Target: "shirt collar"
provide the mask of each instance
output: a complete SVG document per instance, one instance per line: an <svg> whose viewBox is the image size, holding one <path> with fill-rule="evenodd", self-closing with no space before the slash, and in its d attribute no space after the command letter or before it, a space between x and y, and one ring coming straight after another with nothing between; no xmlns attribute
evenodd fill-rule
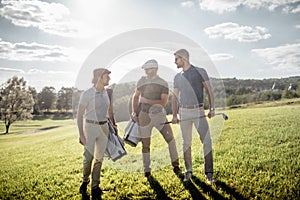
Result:
<svg viewBox="0 0 300 200"><path fill-rule="evenodd" d="M93 85L93 89L96 94L103 94L105 90L105 89L102 91L96 90L98 89L94 86Z"/></svg>

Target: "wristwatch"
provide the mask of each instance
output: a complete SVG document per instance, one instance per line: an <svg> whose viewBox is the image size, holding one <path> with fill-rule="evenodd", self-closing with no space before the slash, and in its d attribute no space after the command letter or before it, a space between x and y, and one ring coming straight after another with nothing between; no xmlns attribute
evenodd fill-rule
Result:
<svg viewBox="0 0 300 200"><path fill-rule="evenodd" d="M136 117L136 115L137 117L136 112L132 112L131 115L132 117Z"/></svg>
<svg viewBox="0 0 300 200"><path fill-rule="evenodd" d="M209 111L215 111L214 107L213 107L209 109L211 110Z"/></svg>

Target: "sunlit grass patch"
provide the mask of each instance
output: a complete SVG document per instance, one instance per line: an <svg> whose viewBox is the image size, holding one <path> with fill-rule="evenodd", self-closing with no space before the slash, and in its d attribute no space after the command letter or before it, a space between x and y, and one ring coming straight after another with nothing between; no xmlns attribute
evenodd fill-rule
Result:
<svg viewBox="0 0 300 200"><path fill-rule="evenodd" d="M105 159L101 177L101 187L110 191L103 195L103 199L189 199L199 197L205 199L295 199L299 198L300 173L300 150L299 146L300 138L299 120L300 106L296 104L286 104L281 106L269 107L256 106L248 108L227 110L229 120L225 121L222 132L214 143L214 148L213 152L216 184L210 186L205 183L203 164L202 146L198 135L194 131L194 138L192 147L194 175L191 183L185 184L173 172L170 163L168 150L163 149L167 146L160 133L154 132L151 146L153 167L158 169L152 172L153 180L149 181L143 178L143 171L141 149L141 143L136 148L125 145L127 151L134 156L126 155L120 160L115 162ZM0 149L1 153L0 172L0 199L81 199L78 190L81 182L82 158L83 148L78 142L78 135L74 120L32 120L17 123L29 126L12 126L13 134L0 135ZM177 145L181 165L183 168L181 132L178 125L171 125L176 136ZM29 134L22 134L24 131L51 126L59 126L55 128ZM119 123L120 135L123 136L123 131L127 122ZM121 170L125 166L131 168L131 171ZM163 158L167 160L158 159Z"/></svg>

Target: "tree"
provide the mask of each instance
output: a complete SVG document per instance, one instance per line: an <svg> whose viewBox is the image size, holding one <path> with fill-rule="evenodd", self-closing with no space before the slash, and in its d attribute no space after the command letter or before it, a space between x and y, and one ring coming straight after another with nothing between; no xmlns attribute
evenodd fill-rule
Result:
<svg viewBox="0 0 300 200"><path fill-rule="evenodd" d="M253 93L253 90L249 87L241 87L236 90L236 95L240 95Z"/></svg>
<svg viewBox="0 0 300 200"><path fill-rule="evenodd" d="M64 109L66 111L70 110L72 107L72 102L73 88L67 88L63 87L59 90L58 95L56 106L56 108L61 111L62 110Z"/></svg>
<svg viewBox="0 0 300 200"><path fill-rule="evenodd" d="M35 88L30 86L28 88L32 96L34 101L33 110L33 114L36 115L34 114L39 114L40 110L38 104L38 94Z"/></svg>
<svg viewBox="0 0 300 200"><path fill-rule="evenodd" d="M126 121L130 119L131 107L131 95L127 95L117 99L114 99L113 105L113 111L115 115L115 120L118 122L122 121ZM112 97L114 98L114 96Z"/></svg>
<svg viewBox="0 0 300 200"><path fill-rule="evenodd" d="M3 120L5 124L6 130L6 135L9 131L9 128L11 124L18 120L22 120L29 119L32 117L31 113L33 109L34 102L32 96L32 95L29 90L26 86L26 82L23 78L13 77L1 86L0 90L1 98L0 102L1 120Z"/></svg>
<svg viewBox="0 0 300 200"><path fill-rule="evenodd" d="M296 91L294 90L289 90L289 86L286 86L286 87L282 94L282 98L290 99L293 98L297 97Z"/></svg>
<svg viewBox="0 0 300 200"><path fill-rule="evenodd" d="M40 93L38 95L38 104L40 109L42 110L46 110L47 112L54 107L54 104L56 100L56 96L55 89L54 87L44 87Z"/></svg>
<svg viewBox="0 0 300 200"><path fill-rule="evenodd" d="M300 80L297 85L297 90L296 91L297 97L300 97Z"/></svg>

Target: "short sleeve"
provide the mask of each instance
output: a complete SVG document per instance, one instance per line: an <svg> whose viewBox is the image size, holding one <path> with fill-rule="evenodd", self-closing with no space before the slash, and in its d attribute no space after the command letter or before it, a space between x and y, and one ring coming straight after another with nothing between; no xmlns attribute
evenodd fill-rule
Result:
<svg viewBox="0 0 300 200"><path fill-rule="evenodd" d="M179 88L179 74L176 74L174 78L173 88Z"/></svg>
<svg viewBox="0 0 300 200"><path fill-rule="evenodd" d="M80 97L79 104L84 105L86 107L88 104L88 99L87 98L88 96L86 91L82 93Z"/></svg>
<svg viewBox="0 0 300 200"><path fill-rule="evenodd" d="M169 94L169 87L167 82L165 81L163 81L162 86L162 93L167 94Z"/></svg>
<svg viewBox="0 0 300 200"><path fill-rule="evenodd" d="M197 68L197 70L201 77L203 81L203 82L208 81L209 81L209 78L207 73L205 69L201 68Z"/></svg>
<svg viewBox="0 0 300 200"><path fill-rule="evenodd" d="M141 91L144 84L145 84L146 78L144 77L142 77L138 80L136 88L140 91Z"/></svg>

